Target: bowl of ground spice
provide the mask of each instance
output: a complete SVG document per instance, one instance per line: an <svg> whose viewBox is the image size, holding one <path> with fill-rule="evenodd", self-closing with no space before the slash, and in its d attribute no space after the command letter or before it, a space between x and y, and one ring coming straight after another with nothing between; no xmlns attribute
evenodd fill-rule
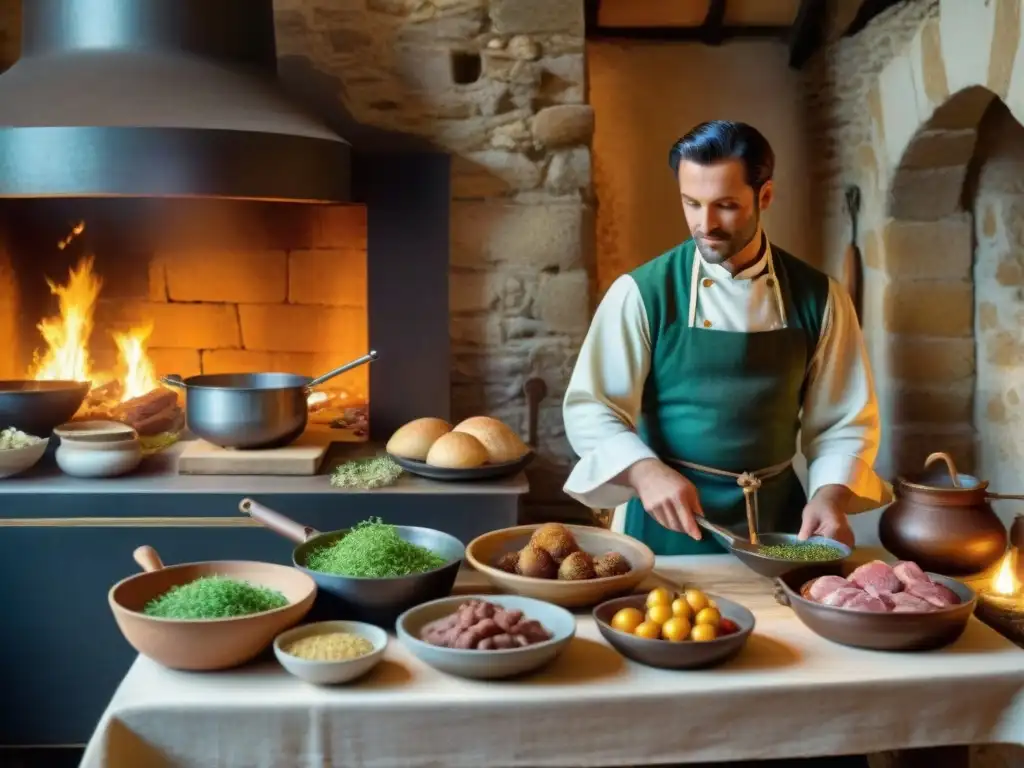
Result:
<svg viewBox="0 0 1024 768"><path fill-rule="evenodd" d="M116 583L109 592L108 601L119 628L128 642L140 653L167 667L184 670L205 671L231 668L252 660L270 645L276 635L301 621L311 608L317 592L316 584L309 576L292 567L251 561L211 561L164 566L154 549L145 545L135 551L134 557L145 571Z"/></svg>
<svg viewBox="0 0 1024 768"><path fill-rule="evenodd" d="M345 683L365 675L377 665L383 657L388 641L388 635L383 629L367 623L348 621L327 621L303 625L282 633L274 641L274 654L286 671L307 682L319 685L328 685Z"/></svg>

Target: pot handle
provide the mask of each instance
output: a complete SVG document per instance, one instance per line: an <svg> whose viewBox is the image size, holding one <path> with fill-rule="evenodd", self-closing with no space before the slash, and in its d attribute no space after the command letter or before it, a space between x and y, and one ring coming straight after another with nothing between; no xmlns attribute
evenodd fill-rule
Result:
<svg viewBox="0 0 1024 768"><path fill-rule="evenodd" d="M133 554L133 558L138 565L142 568L144 572L152 572L160 570L165 566L155 549L148 545L143 545L134 550Z"/></svg>
<svg viewBox="0 0 1024 768"><path fill-rule="evenodd" d="M349 370L374 361L378 358L378 352L371 350L369 353L361 357L313 379L307 384L305 388L308 393L316 387L337 376Z"/></svg>
<svg viewBox="0 0 1024 768"><path fill-rule="evenodd" d="M244 498L239 504L239 510L277 534L301 544L320 533L312 527L304 526L277 512L249 498Z"/></svg>
<svg viewBox="0 0 1024 768"><path fill-rule="evenodd" d="M780 579L776 579L774 585L773 596L776 602L782 606L791 608L792 606L787 593L784 588Z"/></svg>
<svg viewBox="0 0 1024 768"><path fill-rule="evenodd" d="M177 374L170 374L158 377L159 382L167 386L182 389L186 388L183 378Z"/></svg>
<svg viewBox="0 0 1024 768"><path fill-rule="evenodd" d="M944 462L951 479L952 484L954 488L961 488L960 483L959 474L952 458L948 453L942 452L934 452L927 457L924 462L924 468L926 469L936 462L940 460Z"/></svg>
<svg viewBox="0 0 1024 768"><path fill-rule="evenodd" d="M1024 495L1016 494L1006 494L986 492L986 498L994 500L1024 500Z"/></svg>

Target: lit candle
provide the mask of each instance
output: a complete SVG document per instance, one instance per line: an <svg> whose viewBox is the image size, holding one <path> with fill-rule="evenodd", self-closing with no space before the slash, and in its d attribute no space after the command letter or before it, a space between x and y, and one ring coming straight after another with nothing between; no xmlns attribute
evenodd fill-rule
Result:
<svg viewBox="0 0 1024 768"><path fill-rule="evenodd" d="M1018 551L1015 547L1011 547L1001 561L988 589L982 591L979 596L981 600L995 607L1008 611L1017 611L1024 612L1024 593L1016 574L1016 563L1018 555Z"/></svg>

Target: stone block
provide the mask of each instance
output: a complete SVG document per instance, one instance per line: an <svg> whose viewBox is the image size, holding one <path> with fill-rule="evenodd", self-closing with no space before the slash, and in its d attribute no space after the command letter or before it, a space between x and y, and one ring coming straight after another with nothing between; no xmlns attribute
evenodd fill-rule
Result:
<svg viewBox="0 0 1024 768"><path fill-rule="evenodd" d="M936 384L958 382L968 380L973 381L976 369L976 358L974 337L948 339L925 338L913 336L888 336L883 341L888 359L888 372L894 379L921 384Z"/></svg>
<svg viewBox="0 0 1024 768"><path fill-rule="evenodd" d="M451 265L480 269L489 264L507 262L526 272L557 268L563 270L581 267L593 251L593 225L591 210L581 203L556 203L529 205L492 201L480 202L454 202L452 208L452 240Z"/></svg>
<svg viewBox="0 0 1024 768"><path fill-rule="evenodd" d="M966 165L934 169L922 169L902 168L897 171L888 194L888 212L893 218L920 221L937 221L962 211L961 201L967 170Z"/></svg>
<svg viewBox="0 0 1024 768"><path fill-rule="evenodd" d="M338 365L366 353L368 346L368 326L366 309L359 308L272 304L247 304L238 306L243 346L246 350L276 352L334 352L338 354Z"/></svg>
<svg viewBox="0 0 1024 768"><path fill-rule="evenodd" d="M288 256L288 302L295 304L316 304L330 306L367 307L367 255L364 250L342 249L292 251Z"/></svg>
<svg viewBox="0 0 1024 768"><path fill-rule="evenodd" d="M202 303L165 303L138 301L105 300L101 298L97 303L95 317L97 329L116 329L120 330L152 324L153 329L148 344L154 348L207 349L238 348L241 344L237 310L234 304Z"/></svg>
<svg viewBox="0 0 1024 768"><path fill-rule="evenodd" d="M972 253L972 216L964 212L936 222L921 222L897 220L888 220L882 232L885 272L893 278L969 280L971 275Z"/></svg>
<svg viewBox="0 0 1024 768"><path fill-rule="evenodd" d="M545 186L548 191L556 195L589 194L592 179L591 152L588 147L577 147L571 149L554 153L550 161L545 182Z"/></svg>
<svg viewBox="0 0 1024 768"><path fill-rule="evenodd" d="M475 199L504 196L517 192L535 189L541 184L544 172L543 166L522 153L493 149L452 156L452 194L454 199Z"/></svg>
<svg viewBox="0 0 1024 768"><path fill-rule="evenodd" d="M450 330L452 342L457 346L484 347L498 347L503 343L504 337L501 318L495 314L490 314L467 316L455 316L450 318Z"/></svg>
<svg viewBox="0 0 1024 768"><path fill-rule="evenodd" d="M911 168L920 169L966 166L973 158L978 133L972 128L956 130L923 130L913 138L903 155L900 165L905 169Z"/></svg>
<svg viewBox="0 0 1024 768"><path fill-rule="evenodd" d="M944 337L970 337L973 333L974 318L973 305L973 284L965 281L916 281L903 280L890 282L886 287L883 299L883 328L893 334Z"/></svg>
<svg viewBox="0 0 1024 768"><path fill-rule="evenodd" d="M562 55L545 57L539 61L542 68L539 97L542 104L582 104L586 102L585 86L586 80L586 63L582 51L578 53L569 53Z"/></svg>
<svg viewBox="0 0 1024 768"><path fill-rule="evenodd" d="M566 104L547 107L539 111L533 118L532 128L534 136L541 145L548 147L559 147L590 143L593 134L595 122L593 108L588 105L572 105Z"/></svg>
<svg viewBox="0 0 1024 768"><path fill-rule="evenodd" d="M534 307L535 315L544 322L551 332L578 335L582 338L588 326L590 318L590 306L589 277L585 270L579 269L554 275L546 275L542 277Z"/></svg>
<svg viewBox="0 0 1024 768"><path fill-rule="evenodd" d="M502 287L503 281L500 275L486 272L457 270L449 274L449 310L452 315L495 311L500 309L502 298Z"/></svg>
<svg viewBox="0 0 1024 768"><path fill-rule="evenodd" d="M493 0L490 4L490 14L494 31L499 34L562 33L569 35L584 35L583 3L578 0Z"/></svg>
<svg viewBox="0 0 1024 768"><path fill-rule="evenodd" d="M171 301L195 302L282 302L288 297L287 254L282 251L230 251L190 250L181 252L162 253L158 256L164 264L168 296Z"/></svg>
<svg viewBox="0 0 1024 768"><path fill-rule="evenodd" d="M941 424L961 426L972 423L973 415L974 383L972 379L944 385L895 386L891 393L891 418L894 424L923 423Z"/></svg>
<svg viewBox="0 0 1024 768"><path fill-rule="evenodd" d="M365 205L326 205L316 207L316 220L314 229L313 248L347 249L367 251L367 210Z"/></svg>
<svg viewBox="0 0 1024 768"><path fill-rule="evenodd" d="M893 469L896 475L914 474L922 471L925 458L932 453L938 451L949 453L960 472L973 472L976 447L976 434L973 428L967 425L958 428L939 425L907 425L892 428L889 438L892 442L890 448L893 458Z"/></svg>
<svg viewBox="0 0 1024 768"><path fill-rule="evenodd" d="M978 340L978 346L983 349L984 358L992 367L1016 369L1024 364L1024 343L1020 342L1019 334L1016 329L1012 331L1006 330L997 330L993 332L984 333Z"/></svg>
<svg viewBox="0 0 1024 768"><path fill-rule="evenodd" d="M176 374L185 377L202 374L200 350L190 349L158 348L148 347L147 353L158 375Z"/></svg>
<svg viewBox="0 0 1024 768"><path fill-rule="evenodd" d="M331 359L312 353L265 352L240 349L236 350L212 350L202 352L202 371L207 374L268 372L292 373L312 377L323 373L336 365Z"/></svg>

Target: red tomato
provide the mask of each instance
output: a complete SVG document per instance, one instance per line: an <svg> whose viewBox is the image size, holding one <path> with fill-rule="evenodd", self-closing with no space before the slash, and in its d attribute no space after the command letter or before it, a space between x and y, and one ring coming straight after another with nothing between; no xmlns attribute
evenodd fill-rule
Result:
<svg viewBox="0 0 1024 768"><path fill-rule="evenodd" d="M723 617L720 622L719 627L719 636L728 635L737 632L739 629L738 625L732 620Z"/></svg>

